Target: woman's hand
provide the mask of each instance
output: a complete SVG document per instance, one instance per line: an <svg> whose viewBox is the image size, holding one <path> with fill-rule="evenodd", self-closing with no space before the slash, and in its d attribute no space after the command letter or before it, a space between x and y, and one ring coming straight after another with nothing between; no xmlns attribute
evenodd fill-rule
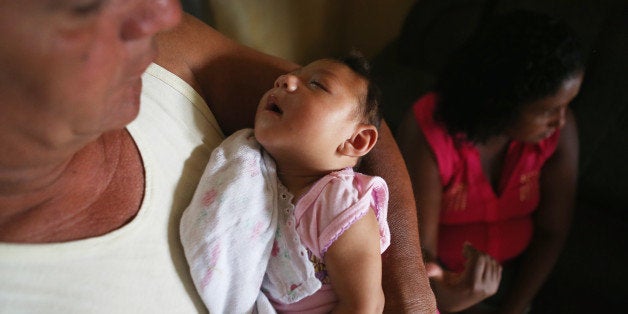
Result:
<svg viewBox="0 0 628 314"><path fill-rule="evenodd" d="M469 244L464 244L463 253L466 258L465 269L460 273L455 273L443 270L438 264L431 262L426 263L426 267L427 273L433 283L433 287L437 296L439 309L446 311L459 311L467 308L479 302L496 293L501 280L502 268L500 264L487 254L479 251Z"/></svg>

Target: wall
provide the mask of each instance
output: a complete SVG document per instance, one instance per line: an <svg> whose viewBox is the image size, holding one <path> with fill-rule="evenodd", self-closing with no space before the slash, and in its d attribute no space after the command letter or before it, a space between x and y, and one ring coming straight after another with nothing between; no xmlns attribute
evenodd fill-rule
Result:
<svg viewBox="0 0 628 314"><path fill-rule="evenodd" d="M316 58L343 54L353 47L360 49L367 57L372 57L397 36L407 12L415 0L394 0L390 1L374 0L208 0L211 14L211 24L224 34L250 47L300 63L306 63Z"/></svg>

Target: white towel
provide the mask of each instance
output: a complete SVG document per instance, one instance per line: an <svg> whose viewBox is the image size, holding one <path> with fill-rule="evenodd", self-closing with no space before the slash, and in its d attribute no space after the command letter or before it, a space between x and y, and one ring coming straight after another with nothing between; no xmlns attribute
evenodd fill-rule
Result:
<svg viewBox="0 0 628 314"><path fill-rule="evenodd" d="M195 286L210 313L274 313L265 295L260 290L269 259L277 226L278 215L276 207L277 181L275 164L263 150L253 136L253 129L244 129L233 134L214 150L190 205L183 214L180 226L181 239Z"/></svg>

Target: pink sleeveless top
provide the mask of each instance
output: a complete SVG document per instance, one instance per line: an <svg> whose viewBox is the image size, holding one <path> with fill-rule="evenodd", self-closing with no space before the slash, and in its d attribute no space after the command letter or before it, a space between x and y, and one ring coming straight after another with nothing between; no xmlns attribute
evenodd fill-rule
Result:
<svg viewBox="0 0 628 314"><path fill-rule="evenodd" d="M462 254L463 244L468 242L478 249L487 253L500 262L516 257L524 251L531 239L533 231L532 213L539 204L539 177L542 166L555 150L559 139L559 131L541 142L532 144L515 141L510 142L496 192L492 188L482 169L479 152L472 144L454 140L441 123L434 121L433 114L437 98L436 94L429 93L419 99L413 107L415 117L436 158L440 175L443 191L438 240L438 258L449 269L458 271L463 269L464 261Z"/></svg>

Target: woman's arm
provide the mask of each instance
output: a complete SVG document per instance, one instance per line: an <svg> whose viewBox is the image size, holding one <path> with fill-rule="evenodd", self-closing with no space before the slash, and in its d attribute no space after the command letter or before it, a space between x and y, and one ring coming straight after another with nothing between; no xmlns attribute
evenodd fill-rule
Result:
<svg viewBox="0 0 628 314"><path fill-rule="evenodd" d="M551 271L562 249L567 236L571 220L577 181L578 155L578 140L577 129L572 111L568 110L566 123L561 133L557 149L553 155L546 163L541 172L541 200L535 215L535 228L533 238L523 257L518 276L512 289L505 300L503 313L521 313L531 302Z"/></svg>
<svg viewBox="0 0 628 314"><path fill-rule="evenodd" d="M388 185L390 195L388 215L388 219L391 235L391 243L388 249L382 254L383 270L382 282L386 299L384 313L436 313L436 303L426 273L420 247L417 215L411 182L401 154L389 128L383 122L379 132L380 138L371 152L366 156L361 164L361 171L371 175L377 175L385 179Z"/></svg>
<svg viewBox="0 0 628 314"><path fill-rule="evenodd" d="M476 250L470 246L464 246L464 254L467 259L464 271L460 273L454 273L443 270L437 261L437 251L440 211L442 200L442 187L437 162L429 145L415 119L411 108L406 114L400 126L398 134L398 140L411 176L420 220L420 236L429 276L435 293L439 309L447 311L458 311L470 307L496 292L501 278L501 266L487 254Z"/></svg>
<svg viewBox="0 0 628 314"><path fill-rule="evenodd" d="M416 201L416 206L418 213L420 225L420 238L425 260L427 262L435 262L437 257L437 249L440 209L442 201L442 186L440 182L440 175L435 157L432 152L415 118L411 107L406 113L402 122L399 127L397 138L399 145L409 172Z"/></svg>
<svg viewBox="0 0 628 314"><path fill-rule="evenodd" d="M378 223L373 210L369 210L367 214L353 224L331 245L325 255L324 260L332 285L339 302L331 313L381 313L384 305L384 296L381 285L381 279L382 269L380 249L380 239Z"/></svg>

